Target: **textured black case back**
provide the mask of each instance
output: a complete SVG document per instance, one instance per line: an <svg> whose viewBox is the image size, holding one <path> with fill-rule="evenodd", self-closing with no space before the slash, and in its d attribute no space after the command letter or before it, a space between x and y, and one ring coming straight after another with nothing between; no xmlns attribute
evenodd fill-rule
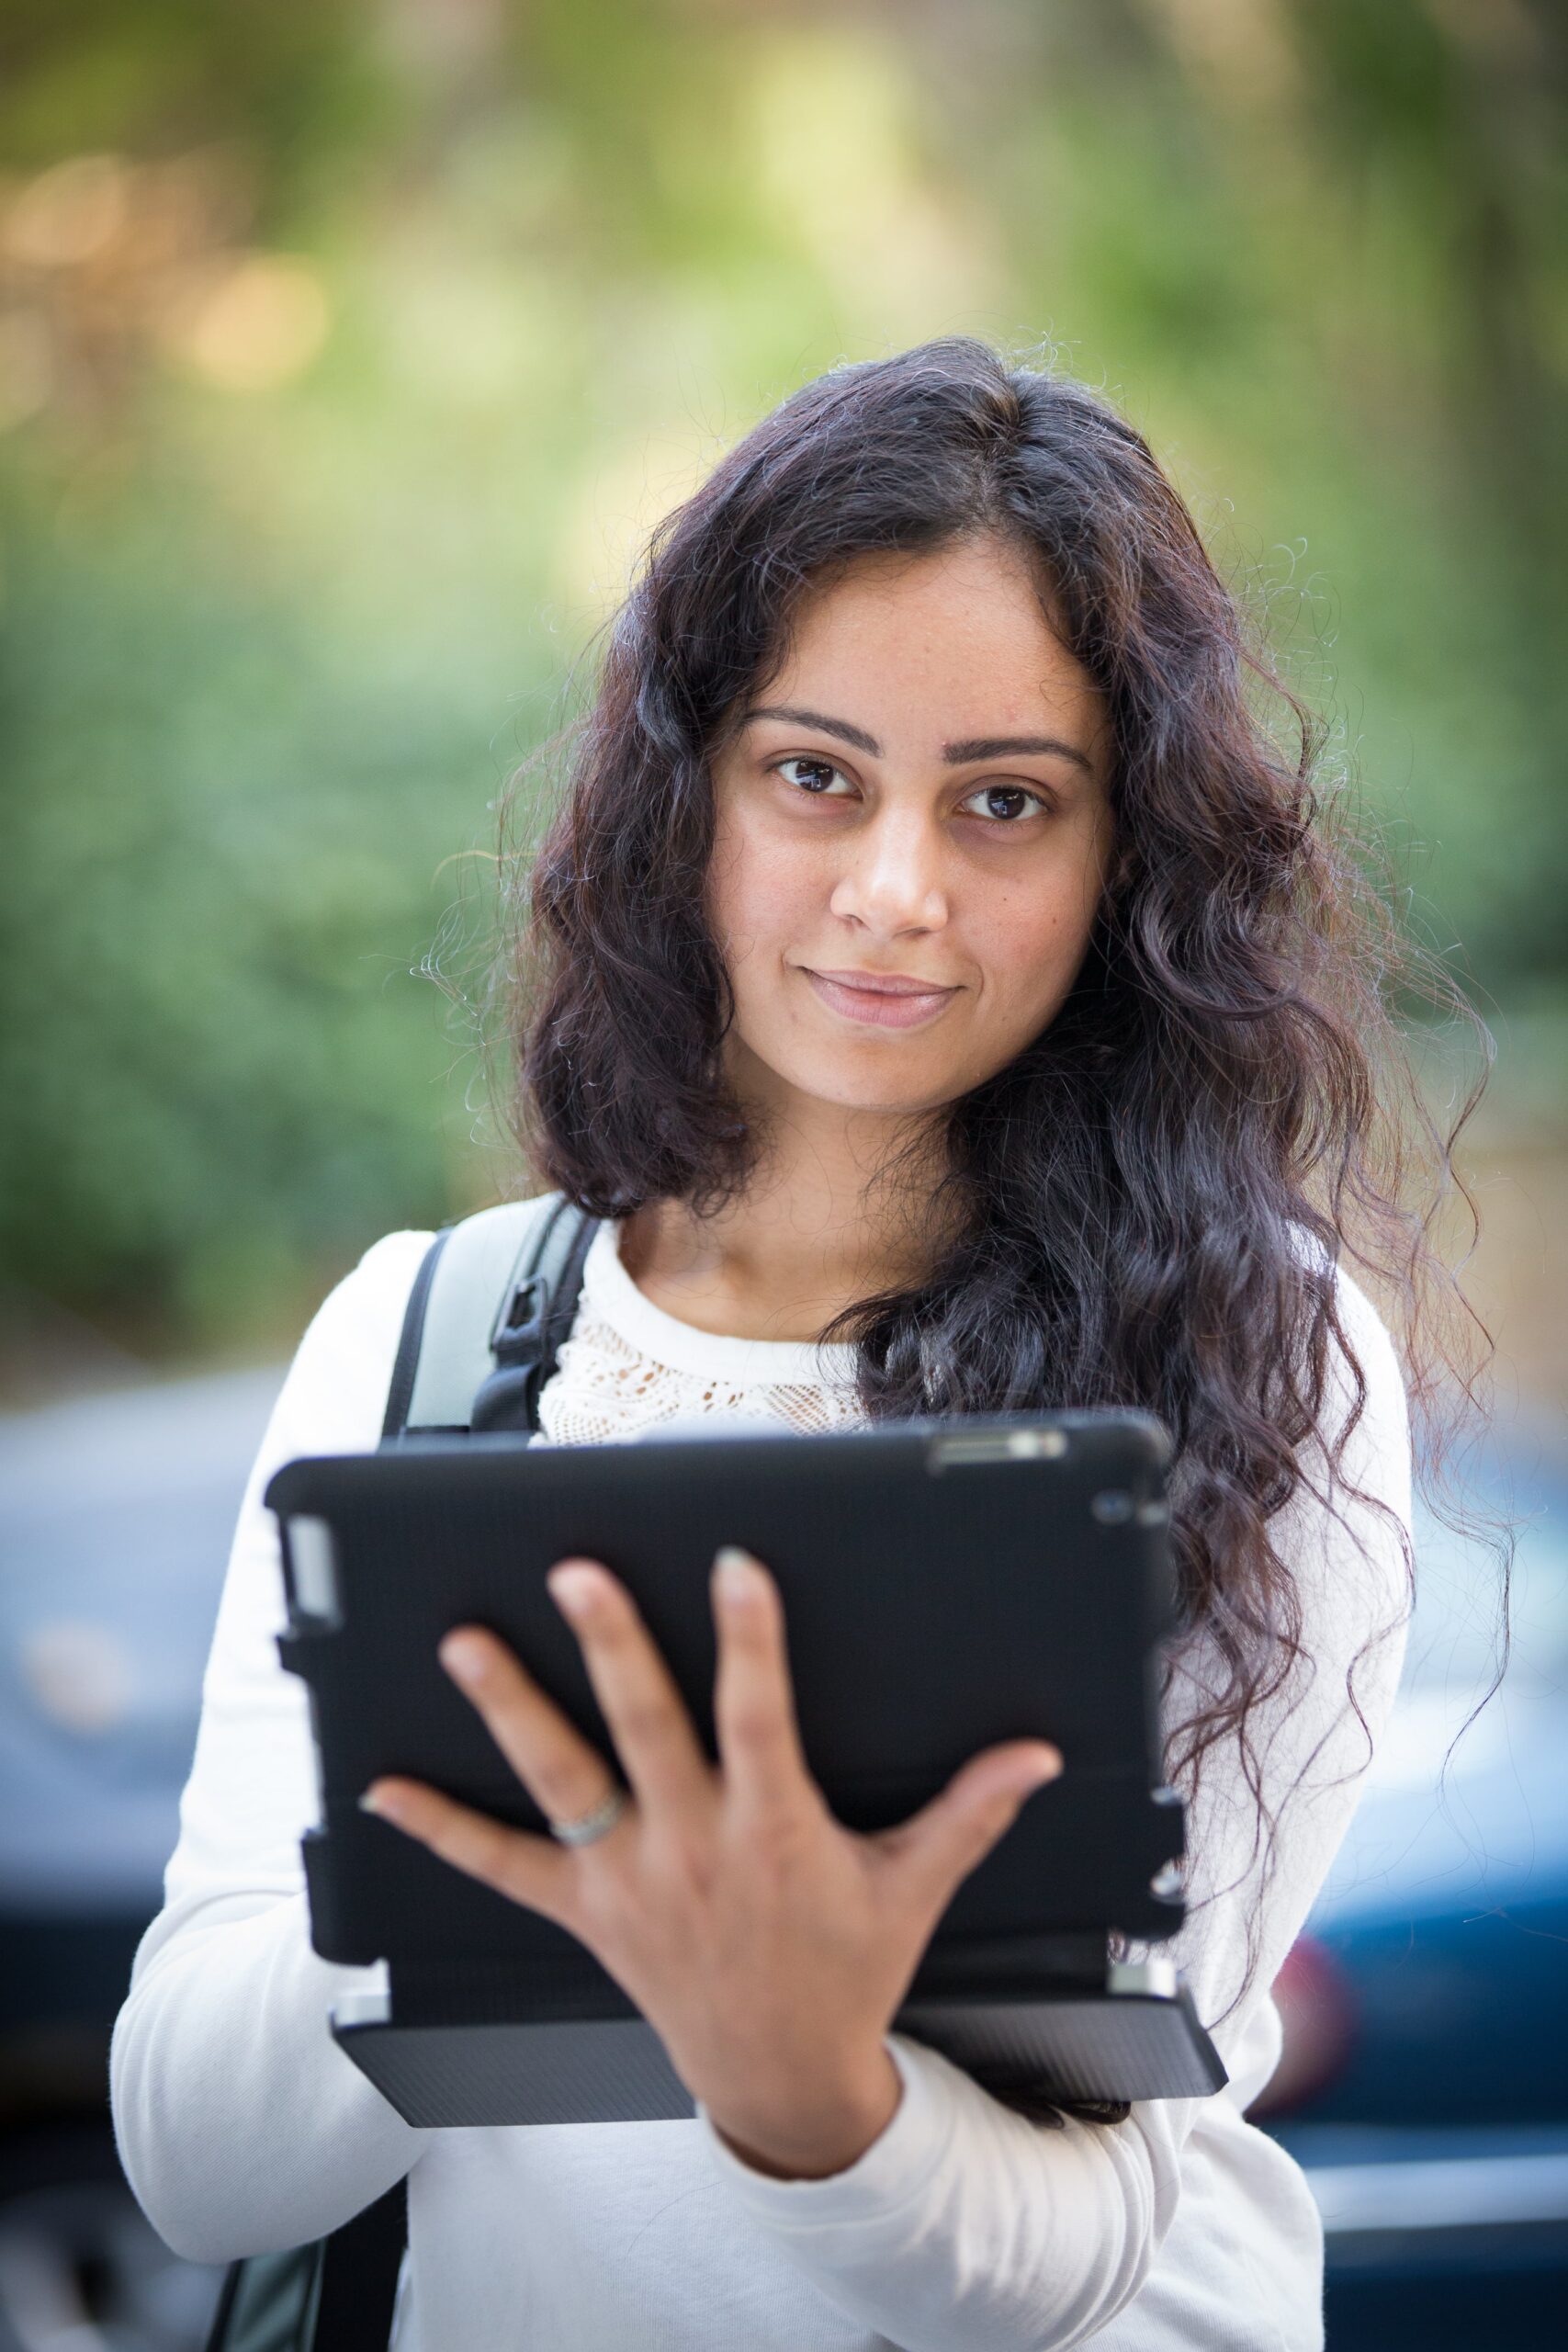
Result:
<svg viewBox="0 0 1568 2352"><path fill-rule="evenodd" d="M803 1742L809 1764L839 1817L863 1830L894 1824L931 1797L977 1748L1017 1735L1045 1736L1064 1752L1064 1777L1036 1795L951 1904L913 1989L942 1994L945 1978L1019 1954L1021 1982L1058 1939L1111 1932L1157 1941L1181 1923L1180 1901L1156 1896L1150 1882L1182 1849L1181 1809L1158 1791L1157 1661L1174 1600L1164 1481L1169 1441L1152 1416L1110 1412L902 1423L818 1438L759 1435L549 1449L502 1437L415 1441L378 1454L297 1460L273 1476L265 1498L282 1521L291 1630L278 1641L284 1663L307 1681L321 1765L321 1826L304 1840L314 1949L345 1963L391 1961L408 1992L458 1970L472 1993L491 1979L502 2015L530 1984L548 2008L576 2010L614 1991L573 1939L356 1808L356 1797L378 1774L412 1774L521 1827L541 1828L539 1814L435 1657L439 1637L458 1621L493 1627L586 1735L610 1749L577 1645L543 1581L550 1565L570 1553L603 1559L631 1589L712 1753L715 1646L707 1579L716 1547L739 1543L768 1563L782 1590Z"/></svg>

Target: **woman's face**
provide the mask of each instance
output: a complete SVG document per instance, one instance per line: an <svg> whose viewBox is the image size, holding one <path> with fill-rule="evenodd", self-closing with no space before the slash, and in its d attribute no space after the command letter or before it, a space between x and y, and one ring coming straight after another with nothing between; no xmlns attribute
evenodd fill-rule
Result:
<svg viewBox="0 0 1568 2352"><path fill-rule="evenodd" d="M1110 725L1104 699L1050 628L1024 559L1002 542L967 540L929 556L863 559L802 606L785 661L755 694L713 764L716 827L705 904L735 993L727 1070L743 1096L779 1106L791 1093L873 1113L921 1113L953 1102L1004 1067L1049 1023L1069 990L1089 943L1111 845Z"/></svg>

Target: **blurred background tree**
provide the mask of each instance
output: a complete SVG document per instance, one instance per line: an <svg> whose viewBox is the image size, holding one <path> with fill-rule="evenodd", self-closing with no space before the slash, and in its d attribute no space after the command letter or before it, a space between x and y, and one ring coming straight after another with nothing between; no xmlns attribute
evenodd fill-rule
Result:
<svg viewBox="0 0 1568 2352"><path fill-rule="evenodd" d="M287 1346L320 1291L377 1235L496 1197L509 1172L486 1115L478 1005L495 806L510 771L572 707L574 673L651 523L761 411L821 368L953 331L1053 353L1130 414L1188 495L1217 560L1336 727L1327 768L1382 831L1408 922L1474 989L1565 1209L1568 820L1561 786L1568 503L1568 40L1551 0L12 0L0 39L1 899L8 969L0 1034L0 1271L10 1309L14 1388L63 1329L145 1361Z"/></svg>

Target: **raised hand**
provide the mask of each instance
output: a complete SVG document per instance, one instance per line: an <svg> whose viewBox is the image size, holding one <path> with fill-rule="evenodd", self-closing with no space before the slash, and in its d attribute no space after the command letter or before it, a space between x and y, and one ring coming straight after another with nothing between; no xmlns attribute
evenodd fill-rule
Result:
<svg viewBox="0 0 1568 2352"><path fill-rule="evenodd" d="M457 1868L566 1928L594 1953L659 2032L682 2079L741 2158L779 2177L823 2177L849 2166L884 2131L899 2103L899 2082L884 2038L933 1930L957 1886L1000 1838L1030 1792L1060 1774L1060 1754L1041 1740L1010 1741L973 1757L937 1798L894 1829L863 1837L837 1822L808 1770L799 1742L779 1589L761 1562L733 1548L718 1554L711 1584L718 1647L715 1702L719 1764L710 1765L671 1675L625 1587L599 1562L563 1560L549 1572L550 1592L573 1628L630 1792L615 1824L580 1847L513 1829L412 1779L382 1778L360 1800ZM467 1625L446 1635L439 1654L547 1819L567 1826L595 1815L618 1786L610 1769L493 1633Z"/></svg>

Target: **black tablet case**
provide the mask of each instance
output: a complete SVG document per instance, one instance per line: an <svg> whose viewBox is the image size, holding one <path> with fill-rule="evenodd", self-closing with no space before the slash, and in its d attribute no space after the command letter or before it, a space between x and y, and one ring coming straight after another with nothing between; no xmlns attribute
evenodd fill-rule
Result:
<svg viewBox="0 0 1568 2352"><path fill-rule="evenodd" d="M1150 1415L1102 1412L894 1423L820 1437L740 1433L596 1447L529 1447L514 1437L406 1440L392 1453L295 1461L274 1476L265 1498L282 1523L289 1619L279 1654L308 1685L320 1767L321 1825L303 1840L314 1949L338 1962L387 1962L388 1991L349 1996L333 2013L333 2035L414 2124L557 2122L691 2115L694 2106L652 2031L597 1962L565 1931L462 1874L355 1804L370 1780L391 1771L423 1779L523 1828L541 1829L541 1815L435 1657L439 1637L457 1621L494 1627L588 1737L611 1749L574 1638L547 1595L544 1573L568 1553L603 1558L630 1588L713 1752L710 1562L719 1544L741 1543L764 1558L781 1585L806 1757L839 1818L865 1831L903 1820L978 1748L1014 1735L1049 1736L1066 1758L1063 1778L1032 1798L945 1913L894 2025L953 2057L1078 2099L1208 2095L1226 2076L1169 1966L1109 1962L1108 1937L1158 1943L1180 1924L1181 1805L1159 1785L1156 1665L1173 1606L1162 1427Z"/></svg>

